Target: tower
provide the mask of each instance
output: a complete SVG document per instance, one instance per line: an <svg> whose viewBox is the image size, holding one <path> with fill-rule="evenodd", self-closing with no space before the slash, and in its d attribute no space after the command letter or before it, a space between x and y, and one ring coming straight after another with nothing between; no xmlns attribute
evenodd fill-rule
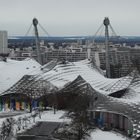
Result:
<svg viewBox="0 0 140 140"><path fill-rule="evenodd" d="M106 75L109 79L111 77L110 68L110 62L109 58L110 60L109 55L109 34L108 27L110 24L109 18L107 17L106 16L103 22L103 23L105 27L105 47L106 51L105 55L106 59Z"/></svg>

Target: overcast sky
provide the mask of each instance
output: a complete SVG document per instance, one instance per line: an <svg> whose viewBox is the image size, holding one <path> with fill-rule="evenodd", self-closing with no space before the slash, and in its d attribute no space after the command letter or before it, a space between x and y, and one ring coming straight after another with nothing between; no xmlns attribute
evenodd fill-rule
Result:
<svg viewBox="0 0 140 140"><path fill-rule="evenodd" d="M80 35L94 35L97 30L103 21L104 17L109 17L112 26L118 35L135 35L140 36L140 0L0 0L0 30L7 30L10 36L17 35L25 35L31 24L34 17L38 19L40 24L48 31L51 36L59 36Z"/></svg>

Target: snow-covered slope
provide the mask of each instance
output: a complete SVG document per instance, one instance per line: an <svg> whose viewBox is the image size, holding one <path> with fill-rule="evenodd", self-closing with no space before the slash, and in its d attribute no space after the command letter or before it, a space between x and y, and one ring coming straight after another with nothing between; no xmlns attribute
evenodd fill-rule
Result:
<svg viewBox="0 0 140 140"><path fill-rule="evenodd" d="M30 59L26 59L22 61L18 61L9 59L7 59L7 62L1 61L0 62L0 93L1 93L9 88L19 80L25 75L33 75L39 73L40 73L40 64L35 61L36 60Z"/></svg>

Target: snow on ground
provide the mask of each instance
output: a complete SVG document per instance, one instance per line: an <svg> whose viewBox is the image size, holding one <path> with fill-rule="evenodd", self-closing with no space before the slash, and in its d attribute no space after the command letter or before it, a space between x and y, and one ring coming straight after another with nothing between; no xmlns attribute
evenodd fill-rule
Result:
<svg viewBox="0 0 140 140"><path fill-rule="evenodd" d="M7 59L7 62L1 61L0 62L0 72L1 70L0 75L0 93L1 93L8 89L9 88L19 80L25 75L29 75L36 74L40 71L40 64L34 60L29 58L22 61L19 61L15 60Z"/></svg>
<svg viewBox="0 0 140 140"><path fill-rule="evenodd" d="M55 115L53 110L48 110L50 111L44 111L39 114L41 114L41 118L40 119L38 115L35 120L38 121L43 121L58 122L63 122L70 121L64 117L65 112L60 110L58 111L56 111ZM30 115L34 114L34 112L30 113L24 113L20 115L13 116L13 118L17 120L20 116L22 118L32 116ZM1 123L7 118L9 118L7 117L5 118L0 118L0 125L1 127ZM9 111L9 116L10 118L10 114L11 114ZM13 115L13 112L12 113Z"/></svg>
<svg viewBox="0 0 140 140"><path fill-rule="evenodd" d="M103 131L99 129L94 130L91 134L91 137L87 140L130 140L130 139L118 133L110 131Z"/></svg>
<svg viewBox="0 0 140 140"><path fill-rule="evenodd" d="M16 121L17 122L19 118L24 118L26 117L30 119L30 120L31 121L27 122L27 126L25 128L25 122L22 122L20 130L18 130L18 125L15 125L14 127L15 135L17 134L15 133L20 133L27 130L28 129L32 128L36 123L42 121L59 122L69 122L70 120L64 117L65 112L63 111L56 111L55 115L53 110L48 110L50 111L45 111L41 113L41 119L38 115L35 119L35 123L32 117L30 117L31 115L31 113L27 113L20 115L18 115L13 117ZM88 139L89 140L130 140L130 139L118 133L110 131L103 131L99 129L97 129L93 131ZM2 124L2 123L6 118L0 118L0 128ZM10 111L9 114L10 116ZM24 125L24 130L23 128ZM34 114L33 112L32 114Z"/></svg>
<svg viewBox="0 0 140 140"><path fill-rule="evenodd" d="M48 110L50 111L44 111L39 114L41 114L41 118L38 114L35 118L35 119L32 117L31 116L35 113L34 111L31 113L24 113L24 111L22 115L18 115L11 117L15 120L16 124L14 124L14 133L17 134L15 133L20 133L26 130L31 128L38 122L44 121L57 122L69 122L70 120L64 117L65 112L63 111L56 111L55 115L53 110ZM0 118L0 126L1 128L2 124L8 117L4 118ZM20 117L21 121L21 123L18 123ZM10 114L11 114L9 111L9 117L10 119ZM22 120L25 120L26 117L26 122ZM20 126L20 131L19 129Z"/></svg>
<svg viewBox="0 0 140 140"><path fill-rule="evenodd" d="M29 120L31 121L27 122L27 126L25 128L25 124L23 121L22 123L20 127L21 127L19 131L17 125L14 126L15 135L17 134L15 133L20 133L27 130L28 129L32 128L36 123L42 121L59 122L69 122L70 120L64 117L65 112L63 111L56 111L56 113L55 115L53 110L48 110L50 111L45 111L41 113L41 120L39 116L38 115L35 119L35 123L33 119L34 118L30 118L31 114L32 113L28 113L12 117L17 121L15 122L17 122L19 118L24 118L26 117L31 119ZM92 132L91 133L90 137L86 138L89 140L130 140L130 139L118 133L110 131L103 131L97 128L98 129L96 129ZM0 128L2 124L2 123L6 118L0 118ZM24 125L24 130L23 128ZM10 112L9 113L10 115Z"/></svg>
<svg viewBox="0 0 140 140"><path fill-rule="evenodd" d="M35 121L44 121L57 122L66 122L70 120L64 117L65 112L63 111L56 111L56 113L55 115L53 110L50 111L46 111L42 113L41 118L40 120L39 118Z"/></svg>

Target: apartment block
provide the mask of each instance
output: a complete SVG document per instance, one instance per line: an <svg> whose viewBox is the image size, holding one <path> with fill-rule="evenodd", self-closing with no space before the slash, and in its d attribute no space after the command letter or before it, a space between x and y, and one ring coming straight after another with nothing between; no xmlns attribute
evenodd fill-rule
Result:
<svg viewBox="0 0 140 140"><path fill-rule="evenodd" d="M0 31L0 54L4 54L8 53L8 35L7 31Z"/></svg>

